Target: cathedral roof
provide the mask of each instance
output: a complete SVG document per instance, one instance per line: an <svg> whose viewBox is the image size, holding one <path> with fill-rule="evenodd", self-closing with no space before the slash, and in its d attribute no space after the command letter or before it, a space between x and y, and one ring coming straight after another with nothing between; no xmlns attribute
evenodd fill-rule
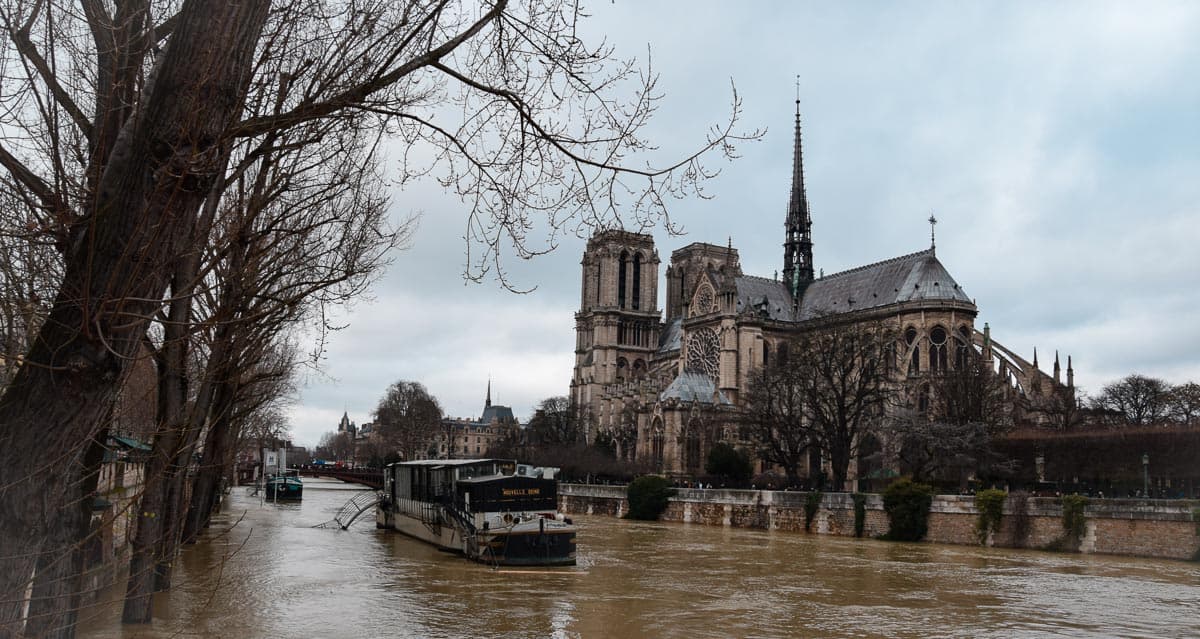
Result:
<svg viewBox="0 0 1200 639"><path fill-rule="evenodd" d="M717 390L714 380L705 374L691 371L685 371L680 373L660 395L660 400L677 399L683 401L693 401L708 404L718 403L727 405L731 403L726 397Z"/></svg>
<svg viewBox="0 0 1200 639"><path fill-rule="evenodd" d="M668 322L661 333L658 348L658 353L666 353L680 350L681 346L682 326L682 318L677 318Z"/></svg>
<svg viewBox="0 0 1200 639"><path fill-rule="evenodd" d="M741 312L746 309L757 310L765 314L768 319L788 321L793 320L792 305L792 298L785 283L771 279L751 276L736 277L737 301L737 311Z"/></svg>
<svg viewBox="0 0 1200 639"><path fill-rule="evenodd" d="M510 407L499 405L486 405L479 422L486 424L494 421L503 423L508 422L516 422L515 417Z"/></svg>
<svg viewBox="0 0 1200 639"><path fill-rule="evenodd" d="M937 258L933 248L822 277L809 284L802 297L797 320L813 319L820 316L879 307L904 302L927 300L937 300L973 303Z"/></svg>

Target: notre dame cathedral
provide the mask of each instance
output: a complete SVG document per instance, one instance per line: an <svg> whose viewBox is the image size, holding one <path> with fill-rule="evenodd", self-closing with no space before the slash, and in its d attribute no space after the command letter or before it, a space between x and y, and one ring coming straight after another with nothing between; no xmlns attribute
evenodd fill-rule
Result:
<svg viewBox="0 0 1200 639"><path fill-rule="evenodd" d="M886 320L901 334L908 377L948 370L972 348L1002 375L1018 398L1027 400L1073 392L1073 373L1069 361L1064 384L1056 354L1052 376L1038 370L1036 352L1031 363L991 340L989 329L977 330L974 323L979 310L937 257L934 247L828 275L815 276L812 256L811 217L805 190L799 104L797 100L791 192L786 215L782 278L750 276L742 272L736 248L696 242L673 251L666 271L665 316L658 293L660 258L650 235L618 230L601 230L589 239L582 261L581 305L576 315L576 356L570 396L587 428L589 442L601 432L611 435L621 459L646 462L664 474L680 477L701 473L710 448L719 441L737 443L733 412L746 392L754 369L785 358L789 338L808 329L815 320L845 315L848 321Z"/></svg>

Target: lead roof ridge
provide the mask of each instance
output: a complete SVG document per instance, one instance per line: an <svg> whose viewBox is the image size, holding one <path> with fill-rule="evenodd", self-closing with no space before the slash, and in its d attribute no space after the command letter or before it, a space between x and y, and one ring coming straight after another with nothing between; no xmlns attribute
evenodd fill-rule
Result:
<svg viewBox="0 0 1200 639"><path fill-rule="evenodd" d="M843 271L830 274L816 279L815 282L831 279L858 272L871 268L883 265L896 263L922 256L932 256L936 258L933 249L924 249L915 252L848 269Z"/></svg>

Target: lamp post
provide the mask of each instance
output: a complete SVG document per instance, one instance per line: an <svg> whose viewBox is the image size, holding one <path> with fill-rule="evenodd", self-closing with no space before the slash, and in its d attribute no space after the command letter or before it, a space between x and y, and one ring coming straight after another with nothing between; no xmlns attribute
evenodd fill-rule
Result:
<svg viewBox="0 0 1200 639"><path fill-rule="evenodd" d="M1144 488L1143 493L1146 498L1149 499L1148 484L1149 484L1148 477L1148 473L1149 457L1148 453L1144 453L1142 457Z"/></svg>

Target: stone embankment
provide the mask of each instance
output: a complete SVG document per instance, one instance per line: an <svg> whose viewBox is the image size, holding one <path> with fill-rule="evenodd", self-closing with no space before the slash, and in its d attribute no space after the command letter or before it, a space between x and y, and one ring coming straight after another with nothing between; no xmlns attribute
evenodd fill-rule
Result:
<svg viewBox="0 0 1200 639"><path fill-rule="evenodd" d="M1085 510L1085 530L1078 546L1080 552L1178 559L1190 559L1200 553L1200 525L1192 519L1200 502L1176 500L1092 499ZM806 492L713 489L677 489L661 519L669 521L799 532L804 532ZM1021 504L1011 497L1006 502L999 532L988 535L986 544L1001 547L1045 548L1058 544L1064 535L1062 505L1053 497L1031 497L1025 500L1023 512L1018 512ZM926 540L939 543L979 545L977 529L979 515L973 496L941 495L933 497ZM628 509L624 486L562 484L559 488L560 507L565 513L622 516ZM810 526L810 533L853 536L855 516L852 496L847 493L824 493ZM865 500L864 537L886 534L889 525L880 495L871 494Z"/></svg>

